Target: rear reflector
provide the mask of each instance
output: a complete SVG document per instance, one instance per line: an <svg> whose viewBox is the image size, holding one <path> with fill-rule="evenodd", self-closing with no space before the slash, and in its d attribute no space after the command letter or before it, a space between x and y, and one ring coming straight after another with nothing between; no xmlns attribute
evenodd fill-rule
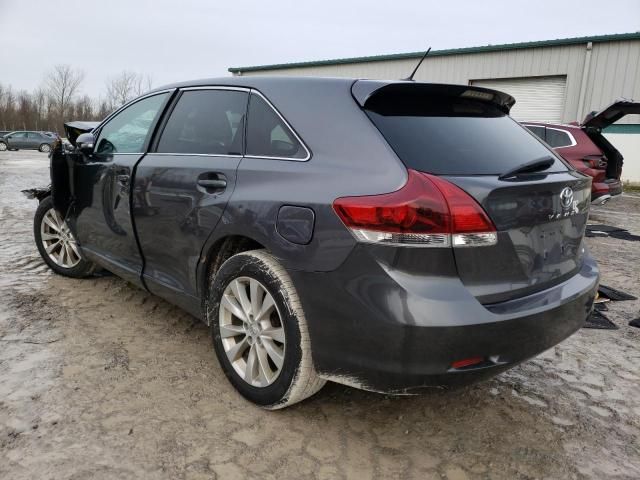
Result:
<svg viewBox="0 0 640 480"><path fill-rule="evenodd" d="M453 362L452 361L451 368L455 369L459 369L483 363L485 361L484 357L473 357L469 358Z"/></svg>
<svg viewBox="0 0 640 480"><path fill-rule="evenodd" d="M454 234L452 237L452 243L454 247L462 247L485 246L495 245L497 242L497 232L486 232L484 233Z"/></svg>
<svg viewBox="0 0 640 480"><path fill-rule="evenodd" d="M407 182L399 191L379 195L337 198L334 202L334 210L358 241L388 245L422 247L465 247L495 245L497 241L497 233L494 225L482 208L471 196L455 185L441 178L409 169Z"/></svg>

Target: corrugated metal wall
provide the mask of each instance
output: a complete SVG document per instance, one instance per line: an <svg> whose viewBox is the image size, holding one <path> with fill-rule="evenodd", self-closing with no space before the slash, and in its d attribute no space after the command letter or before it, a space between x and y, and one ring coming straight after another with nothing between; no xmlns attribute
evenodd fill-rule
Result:
<svg viewBox="0 0 640 480"><path fill-rule="evenodd" d="M586 44L546 47L427 57L414 79L421 81L466 84L474 80L561 75L567 75L566 96L562 121L569 122L582 119L589 111L601 109L619 97L640 99L640 40L595 43L589 55ZM242 73L244 75L287 75L352 77L382 79L397 79L406 77L418 61L413 59L306 67ZM620 123L640 123L640 116L628 116ZM584 71L585 63L589 64L588 71Z"/></svg>
<svg viewBox="0 0 640 480"><path fill-rule="evenodd" d="M525 77L502 79L489 79L473 80L471 84L483 87L506 92L518 100L515 105L509 113L513 118L519 121L562 122L565 107L566 89L566 76L548 76Z"/></svg>
<svg viewBox="0 0 640 480"><path fill-rule="evenodd" d="M622 97L640 100L640 41L624 41L619 42L596 43L593 47L592 55L585 88L584 114L607 105L617 98ZM640 124L640 115L624 117L620 123L631 123Z"/></svg>

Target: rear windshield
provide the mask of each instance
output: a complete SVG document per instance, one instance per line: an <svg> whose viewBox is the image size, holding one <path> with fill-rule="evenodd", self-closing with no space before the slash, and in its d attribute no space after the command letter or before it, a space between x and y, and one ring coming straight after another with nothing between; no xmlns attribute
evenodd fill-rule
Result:
<svg viewBox="0 0 640 480"><path fill-rule="evenodd" d="M495 106L486 102L463 98L396 95L384 95L382 99L371 98L365 106L366 113L408 168L441 175L499 175L530 161L550 156L557 160L546 172L564 172L568 168L546 147L524 128Z"/></svg>

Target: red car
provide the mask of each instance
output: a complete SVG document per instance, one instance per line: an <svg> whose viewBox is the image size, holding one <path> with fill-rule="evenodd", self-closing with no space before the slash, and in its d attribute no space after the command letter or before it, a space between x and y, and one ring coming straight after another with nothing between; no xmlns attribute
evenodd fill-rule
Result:
<svg viewBox="0 0 640 480"><path fill-rule="evenodd" d="M578 171L593 177L591 200L596 204L603 204L611 198L622 193L622 184L621 177L623 158L619 151L602 135L602 130L628 114L640 114L640 103L627 100L619 100L598 113L593 112L586 117L582 124L554 124L534 122L521 122L524 126L554 149Z"/></svg>

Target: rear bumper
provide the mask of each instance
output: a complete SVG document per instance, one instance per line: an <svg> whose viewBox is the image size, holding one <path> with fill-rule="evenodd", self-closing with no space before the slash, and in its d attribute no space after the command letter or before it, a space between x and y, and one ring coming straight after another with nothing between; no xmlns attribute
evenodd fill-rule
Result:
<svg viewBox="0 0 640 480"><path fill-rule="evenodd" d="M464 385L493 376L556 345L581 327L591 310L600 276L594 260L586 254L582 270L566 281L549 289L522 298L488 306L481 305L455 276L444 276L437 278L408 275L377 263L361 247L357 247L349 258L337 271L325 273L291 272L302 301L309 325L314 363L320 375L326 379L372 391L407 394L435 387L450 387ZM451 363L472 357L481 357L487 360L480 365L454 370Z"/></svg>
<svg viewBox="0 0 640 480"><path fill-rule="evenodd" d="M593 204L600 204L605 202L610 199L610 198L621 194L623 190L623 186L621 180L612 180L610 179L605 182L596 182L592 183L592 192L591 199Z"/></svg>

